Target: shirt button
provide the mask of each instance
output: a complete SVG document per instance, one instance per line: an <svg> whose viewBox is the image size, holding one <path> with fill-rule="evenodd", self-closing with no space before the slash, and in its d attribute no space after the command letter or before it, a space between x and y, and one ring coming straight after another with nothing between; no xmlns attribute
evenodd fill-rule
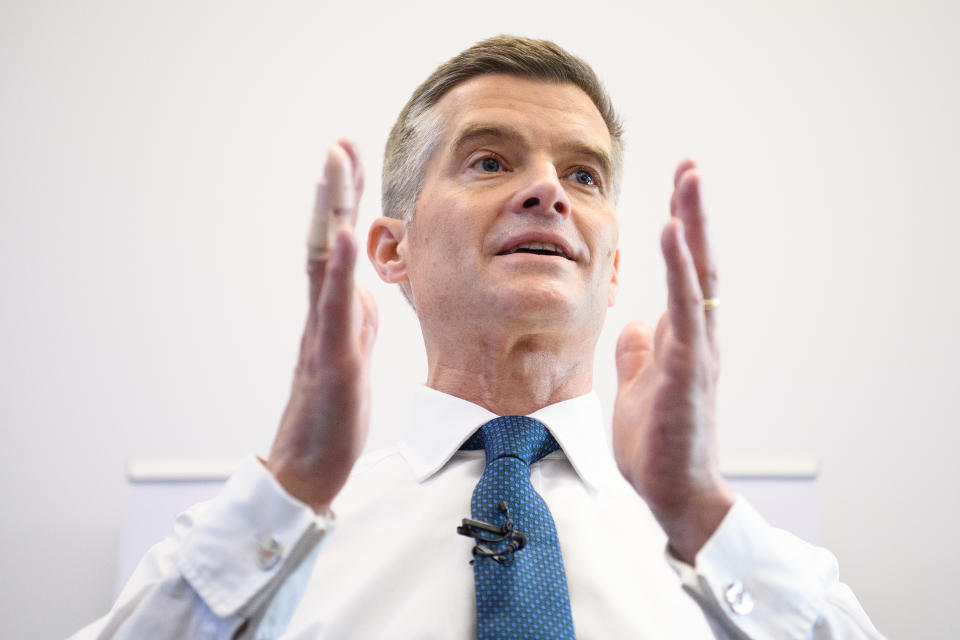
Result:
<svg viewBox="0 0 960 640"><path fill-rule="evenodd" d="M724 593L725 600L730 608L735 614L744 615L748 614L754 609L754 602L752 596L743 586L741 582L737 581L730 584L726 589Z"/></svg>
<svg viewBox="0 0 960 640"><path fill-rule="evenodd" d="M266 571L272 569L280 561L282 554L282 546L273 536L267 535L263 535L259 541L257 555L257 563L260 568Z"/></svg>

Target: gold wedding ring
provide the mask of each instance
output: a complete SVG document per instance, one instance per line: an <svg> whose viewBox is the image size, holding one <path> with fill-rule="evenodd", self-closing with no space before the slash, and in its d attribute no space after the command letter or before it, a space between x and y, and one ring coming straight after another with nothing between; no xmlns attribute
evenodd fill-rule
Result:
<svg viewBox="0 0 960 640"><path fill-rule="evenodd" d="M720 298L708 298L703 301L704 310L709 311L713 310L720 306Z"/></svg>

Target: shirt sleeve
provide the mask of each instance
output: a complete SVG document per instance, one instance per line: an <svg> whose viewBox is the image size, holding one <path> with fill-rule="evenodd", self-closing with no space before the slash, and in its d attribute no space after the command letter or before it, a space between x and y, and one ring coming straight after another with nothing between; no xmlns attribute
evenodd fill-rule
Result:
<svg viewBox="0 0 960 640"><path fill-rule="evenodd" d="M884 639L870 621L851 590L840 581L837 560L828 550L811 545L786 531L770 526L743 497L739 496L717 530L698 553L693 568L666 551L667 561L679 575L684 590L691 595L704 611L716 637L723 640L766 639L813 640L846 639Z"/></svg>
<svg viewBox="0 0 960 640"><path fill-rule="evenodd" d="M176 518L171 536L154 547L143 558L109 614L73 635L76 640L108 638L199 638L220 639L277 637L286 625L302 595L314 563L319 544L334 523L332 517L317 517L308 506L289 495L254 456L245 459L214 500L192 507Z"/></svg>

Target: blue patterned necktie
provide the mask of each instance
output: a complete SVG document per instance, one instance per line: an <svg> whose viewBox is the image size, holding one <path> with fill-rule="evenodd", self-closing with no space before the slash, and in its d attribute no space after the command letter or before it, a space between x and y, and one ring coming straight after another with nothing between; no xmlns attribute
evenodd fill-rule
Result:
<svg viewBox="0 0 960 640"><path fill-rule="evenodd" d="M557 442L541 422L525 416L504 416L487 422L463 445L462 449L486 449L486 467L472 495L471 514L473 519L502 527L510 524L525 535L525 544L515 552L507 540L495 543L478 542L473 561L476 588L478 640L529 639L574 639L574 632L566 579L555 525L547 505L530 483L530 465L560 447ZM476 553L481 547L492 553L488 555Z"/></svg>

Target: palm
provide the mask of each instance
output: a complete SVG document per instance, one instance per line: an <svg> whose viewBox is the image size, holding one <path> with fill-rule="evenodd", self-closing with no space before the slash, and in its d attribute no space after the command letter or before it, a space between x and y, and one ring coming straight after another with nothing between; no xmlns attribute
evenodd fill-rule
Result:
<svg viewBox="0 0 960 640"><path fill-rule="evenodd" d="M632 323L624 329L617 344L618 388L613 424L614 452L621 472L648 504L676 547L689 559L703 543L732 504L732 497L719 473L715 437L715 402L720 360L716 343L716 309L707 310L703 301L716 298L716 269L709 245L699 191L699 178L691 161L683 161L677 170L671 208L672 217L663 230L661 245L667 267L668 307L654 332L643 323Z"/></svg>
<svg viewBox="0 0 960 640"><path fill-rule="evenodd" d="M705 440L712 441L716 382L719 369L715 350L702 354L697 346L681 342L671 328L669 314L664 314L659 323L653 343L636 375L620 384L614 414L614 444L619 466L627 478L644 498L657 505L676 505L690 499L694 493L708 488L713 480L709 471L715 468L716 462L712 459L713 449Z"/></svg>
<svg viewBox="0 0 960 640"><path fill-rule="evenodd" d="M332 253L308 251L309 307L289 402L285 411L268 460L268 467L288 492L323 513L342 487L363 447L369 427L369 363L377 326L376 307L369 293L353 284L357 247L351 231L358 213L354 204L336 234ZM358 203L363 189L363 170L354 144L341 140L340 145L352 165L353 203ZM335 188L328 184L318 190L318 201L327 194L322 190Z"/></svg>

